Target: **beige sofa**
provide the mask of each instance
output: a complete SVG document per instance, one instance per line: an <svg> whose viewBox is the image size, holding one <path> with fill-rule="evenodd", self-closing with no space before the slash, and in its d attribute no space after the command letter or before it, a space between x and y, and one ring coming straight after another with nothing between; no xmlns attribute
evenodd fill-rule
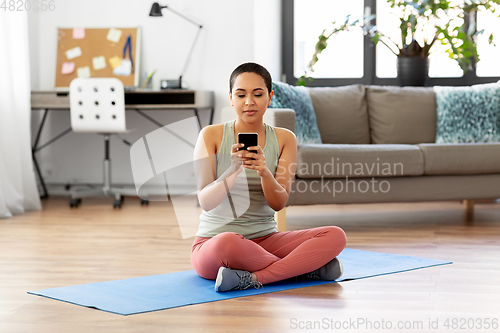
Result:
<svg viewBox="0 0 500 333"><path fill-rule="evenodd" d="M404 87L351 85L340 87L320 87L308 88L313 104L323 144L307 144L299 145L296 177L287 206L300 205L363 203L438 201L447 200L463 200L467 215L472 216L474 199L489 199L500 198L500 143L435 144L437 115L435 94L431 87ZM264 122L295 131L295 115L292 109L268 109ZM285 209L277 213L278 228L285 231ZM234 118L234 111L230 107L221 112L221 122Z"/></svg>

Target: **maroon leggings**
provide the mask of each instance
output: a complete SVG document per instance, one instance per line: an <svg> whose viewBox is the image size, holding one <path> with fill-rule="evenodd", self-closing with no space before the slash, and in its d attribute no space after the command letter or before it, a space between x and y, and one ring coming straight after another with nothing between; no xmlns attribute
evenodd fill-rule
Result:
<svg viewBox="0 0 500 333"><path fill-rule="evenodd" d="M215 280L220 266L224 266L233 269L245 270L256 274L259 282L265 284L293 277L313 271L324 265L333 259L346 247L346 235L341 228L334 226L325 226L310 229L272 233L266 236L249 240L236 233L226 231L211 238L199 237L195 238L191 253L191 262L194 269L199 275L207 279Z"/></svg>

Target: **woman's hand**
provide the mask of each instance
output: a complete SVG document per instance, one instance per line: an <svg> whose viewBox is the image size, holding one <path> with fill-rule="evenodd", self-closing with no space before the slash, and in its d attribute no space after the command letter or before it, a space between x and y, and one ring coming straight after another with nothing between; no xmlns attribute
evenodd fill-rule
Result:
<svg viewBox="0 0 500 333"><path fill-rule="evenodd" d="M250 169L256 170L259 176L264 177L272 174L266 165L265 156L261 147L259 146L251 146L247 148L249 150L242 150L238 151L238 155L242 158L244 167ZM256 153L250 152L251 150L256 151Z"/></svg>
<svg viewBox="0 0 500 333"><path fill-rule="evenodd" d="M231 146L231 170L237 175L243 171L243 164L242 160L240 156L238 156L240 152L237 149L244 146L245 145L241 143L237 143Z"/></svg>

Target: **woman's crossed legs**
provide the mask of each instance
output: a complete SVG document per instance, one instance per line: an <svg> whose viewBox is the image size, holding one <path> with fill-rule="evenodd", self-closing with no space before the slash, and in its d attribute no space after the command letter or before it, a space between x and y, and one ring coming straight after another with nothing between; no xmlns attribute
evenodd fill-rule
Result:
<svg viewBox="0 0 500 333"><path fill-rule="evenodd" d="M226 232L217 235L211 238L196 237L191 252L191 260L194 270L202 277L215 280L220 267L224 266L232 269L245 270L256 274L258 282L265 284L286 279L314 271L332 260L346 247L346 237L344 231L337 226L326 226L309 229L274 233L263 237L249 240L236 233Z"/></svg>

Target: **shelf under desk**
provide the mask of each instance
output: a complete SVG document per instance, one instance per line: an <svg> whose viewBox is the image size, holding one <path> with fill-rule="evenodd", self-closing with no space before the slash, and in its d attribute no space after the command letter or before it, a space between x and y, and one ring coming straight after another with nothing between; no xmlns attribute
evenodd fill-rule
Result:
<svg viewBox="0 0 500 333"><path fill-rule="evenodd" d="M214 92L210 91L201 91L177 89L154 90L142 89L136 89L134 90L125 90L125 109L135 111L139 114L159 127L165 126L142 111L144 110L159 111L192 110L197 118L200 131L202 127L198 111L200 109L210 109L210 117L209 124L213 124L214 108ZM36 157L37 152L51 144L71 131L70 127L45 143L39 146L39 140L49 111L70 111L69 89L60 89L51 91L31 91L31 109L36 110L43 109L44 111L35 139L32 149L32 156L34 164L44 192L41 198L48 198L48 193Z"/></svg>

